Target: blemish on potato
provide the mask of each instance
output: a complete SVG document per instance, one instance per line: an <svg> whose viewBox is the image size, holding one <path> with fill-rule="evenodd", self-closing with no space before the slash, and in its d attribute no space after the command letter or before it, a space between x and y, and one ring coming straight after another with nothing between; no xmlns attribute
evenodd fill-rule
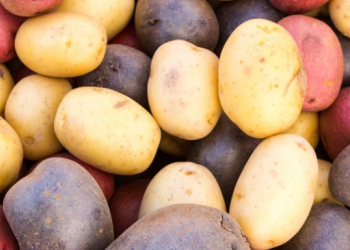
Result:
<svg viewBox="0 0 350 250"><path fill-rule="evenodd" d="M334 83L335 82L326 80L325 82L324 80L324 85L329 86L330 87L334 85Z"/></svg>
<svg viewBox="0 0 350 250"><path fill-rule="evenodd" d="M51 195L51 191L50 190L46 190L42 193L46 196L50 196Z"/></svg>
<svg viewBox="0 0 350 250"><path fill-rule="evenodd" d="M24 138L24 144L28 146L32 146L34 144L35 140L33 137L28 137Z"/></svg>
<svg viewBox="0 0 350 250"><path fill-rule="evenodd" d="M50 217L46 218L45 219L45 223L47 224L51 224L53 220L51 219L53 218L48 218Z"/></svg>
<svg viewBox="0 0 350 250"><path fill-rule="evenodd" d="M242 195L238 193L239 194L235 194L234 197L236 199L242 199L243 197L243 195Z"/></svg>
<svg viewBox="0 0 350 250"><path fill-rule="evenodd" d="M67 48L71 48L72 42L73 41L69 40L67 41L66 42L66 46Z"/></svg>
<svg viewBox="0 0 350 250"><path fill-rule="evenodd" d="M195 172L191 171L185 171L184 174L188 176L193 175L191 174L195 174Z"/></svg>
<svg viewBox="0 0 350 250"><path fill-rule="evenodd" d="M185 193L187 194L185 195L191 196L192 194L192 190L188 189L188 191L187 189Z"/></svg>
<svg viewBox="0 0 350 250"><path fill-rule="evenodd" d="M128 100L124 100L124 101L119 102L114 105L114 108L119 108L124 106L128 104L130 102Z"/></svg>

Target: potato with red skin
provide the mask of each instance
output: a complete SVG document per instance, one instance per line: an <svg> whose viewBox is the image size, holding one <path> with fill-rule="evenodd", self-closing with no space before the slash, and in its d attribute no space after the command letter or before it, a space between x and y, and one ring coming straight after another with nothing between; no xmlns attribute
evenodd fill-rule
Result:
<svg viewBox="0 0 350 250"><path fill-rule="evenodd" d="M6 62L12 59L16 56L16 54L14 46L14 41L17 31L22 23L27 19L23 17L16 16L9 12L0 4L0 35L1 33L0 40L0 62Z"/></svg>
<svg viewBox="0 0 350 250"><path fill-rule="evenodd" d="M18 250L19 248L17 240L14 235L11 228L10 227L4 214L2 205L0 205L0 249L3 250Z"/></svg>
<svg viewBox="0 0 350 250"><path fill-rule="evenodd" d="M341 89L338 96L333 104L329 108L325 110L320 113L320 135L322 143L324 148L331 160L334 160L343 149L350 144L350 118L349 114L350 106L350 87L346 87Z"/></svg>
<svg viewBox="0 0 350 250"><path fill-rule="evenodd" d="M287 14L300 14L309 12L313 11L317 9L328 2L330 0L269 0L272 5L276 8Z"/></svg>
<svg viewBox="0 0 350 250"><path fill-rule="evenodd" d="M290 15L277 22L290 33L296 42L301 54L306 72L307 78L307 88L302 110L308 112L316 112L324 110L332 104L337 96L341 87L344 70L344 65L342 49L339 40L331 27L324 22L315 18L304 15Z"/></svg>
<svg viewBox="0 0 350 250"><path fill-rule="evenodd" d="M29 17L39 15L48 12L57 6L63 1L61 0L39 0L35 1L31 0L0 0L0 4L2 4L5 9L6 9L13 14L18 16Z"/></svg>

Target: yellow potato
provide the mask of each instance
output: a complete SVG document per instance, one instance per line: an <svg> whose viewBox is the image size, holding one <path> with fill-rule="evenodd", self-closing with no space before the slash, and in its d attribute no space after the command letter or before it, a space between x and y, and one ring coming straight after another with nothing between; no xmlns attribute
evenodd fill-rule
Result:
<svg viewBox="0 0 350 250"><path fill-rule="evenodd" d="M174 136L189 140L194 140L202 138L209 134L216 124L221 114L221 106L219 100L217 88L218 88L217 76L218 72L218 58L213 52L203 48L198 47L184 40L174 40L164 44L159 47L153 56L148 84L148 98L151 111L154 117L162 129L168 133Z"/></svg>
<svg viewBox="0 0 350 250"><path fill-rule="evenodd" d="M76 157L89 164L104 171L111 173L125 175L131 175L141 173L149 167L154 158L158 148L161 134L159 126L149 112L136 102L130 98L116 91L107 88L91 87L79 87L71 91L65 96L60 105L57 112L54 126L56 134L63 146Z"/></svg>
<svg viewBox="0 0 350 250"><path fill-rule="evenodd" d="M328 182L329 172L332 165L332 163L325 160L319 159L318 160L319 172L318 183L315 195L314 204L320 203L323 202L332 202L337 203L343 205L343 204L335 199L330 191Z"/></svg>
<svg viewBox="0 0 350 250"><path fill-rule="evenodd" d="M97 68L102 61L105 54L107 42L107 35L104 26L95 18L83 13L66 11L59 11L28 18L19 28L15 40L15 48L19 58L27 67L39 74L55 77L76 77L87 73Z"/></svg>
<svg viewBox="0 0 350 250"><path fill-rule="evenodd" d="M350 2L347 0L330 0L328 4L328 13L334 25L340 33L347 37L350 37L350 25L349 21L350 13Z"/></svg>
<svg viewBox="0 0 350 250"><path fill-rule="evenodd" d="M2 114L4 110L6 103L8 97L14 85L14 82L12 76L9 71L7 67L4 63L0 63L0 114Z"/></svg>
<svg viewBox="0 0 350 250"><path fill-rule="evenodd" d="M226 207L220 187L212 173L205 166L191 162L173 162L161 169L151 180L147 187L142 200L138 218L140 218L153 211L162 207L174 204L189 203L210 206L226 212Z"/></svg>
<svg viewBox="0 0 350 250"><path fill-rule="evenodd" d="M315 112L301 112L297 120L291 127L281 133L289 133L298 134L302 136L310 143L313 148L316 148L318 144L319 140L319 114Z"/></svg>
<svg viewBox="0 0 350 250"><path fill-rule="evenodd" d="M265 19L251 19L238 26L232 33L224 45L219 62L219 95L222 107L227 116L244 132L248 135L257 138L264 138L279 133L288 128L296 121L301 111L306 92L306 76L299 50L293 38L283 27L276 23Z"/></svg>
<svg viewBox="0 0 350 250"><path fill-rule="evenodd" d="M63 98L72 88L69 82L63 78L55 78L34 74L24 78L17 83L12 90L8 98L5 109L5 119L14 129L20 138L23 146L24 158L34 161L39 160L50 155L61 151L63 147L57 138L54 129L54 119L59 105Z"/></svg>
<svg viewBox="0 0 350 250"><path fill-rule="evenodd" d="M249 242L250 246L254 249L269 249L283 244L289 240L299 231L306 219L312 207L315 195L318 178L318 164L316 154L313 148L304 138L299 135L293 134L278 134L263 140L252 153L245 166L236 184L231 201L229 212L238 222L241 226Z"/></svg>
<svg viewBox="0 0 350 250"><path fill-rule="evenodd" d="M0 116L0 149L1 147L0 154L0 194L7 189L17 181L19 173L23 159L23 151L21 142L19 137L13 128Z"/></svg>
<svg viewBox="0 0 350 250"><path fill-rule="evenodd" d="M100 0L63 0L59 6L53 10L56 11L76 11L88 14L98 19L104 26L107 32L108 40L109 40L119 33L121 30L125 28L128 23L131 19L134 11L135 5L135 0L122 0L118 1L114 0L103 0L102 4Z"/></svg>

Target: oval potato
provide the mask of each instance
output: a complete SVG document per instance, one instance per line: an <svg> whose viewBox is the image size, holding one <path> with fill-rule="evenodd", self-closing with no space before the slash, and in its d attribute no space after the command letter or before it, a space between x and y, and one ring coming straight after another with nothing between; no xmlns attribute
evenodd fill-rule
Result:
<svg viewBox="0 0 350 250"><path fill-rule="evenodd" d="M297 119L301 111L306 91L306 81L305 72L298 48L291 35L281 26L274 22L263 19L250 19L240 25L233 31L223 47L219 62L219 96L223 110L233 122L247 134L257 138L265 138L289 128Z"/></svg>
<svg viewBox="0 0 350 250"><path fill-rule="evenodd" d="M14 81L12 76L9 70L5 64L4 63L0 63L0 114L2 114L5 108L6 103L9 95L11 91L14 86Z"/></svg>
<svg viewBox="0 0 350 250"><path fill-rule="evenodd" d="M87 73L95 69L102 61L106 50L107 40L106 30L102 24L95 18L83 13L67 11L60 11L29 18L22 24L18 30L15 40L15 49L20 60L29 68L37 73L53 77L76 77Z"/></svg>
<svg viewBox="0 0 350 250"><path fill-rule="evenodd" d="M318 164L316 154L313 148L304 138L299 135L293 134L280 134L268 138L262 141L253 152L246 164L236 184L231 201L229 212L240 224L250 244L253 249L269 249L283 244L293 237L303 225L311 209L314 200L318 177Z"/></svg>
<svg viewBox="0 0 350 250"><path fill-rule="evenodd" d="M212 51L196 46L189 42L182 40L173 40L162 45L157 49L153 57L151 64L150 76L148 82L148 99L151 112L161 128L169 134L188 140L194 140L202 138L209 134L216 124L221 114L221 107L217 91L217 84L218 58Z"/></svg>
<svg viewBox="0 0 350 250"><path fill-rule="evenodd" d="M202 165L191 162L173 162L161 169L151 180L147 187L142 200L138 218L140 218L160 208L174 204L187 203L210 206L223 211L226 211L226 207L220 187L212 173Z"/></svg>
<svg viewBox="0 0 350 250"><path fill-rule="evenodd" d="M54 119L59 105L63 98L72 88L68 80L61 78L56 78L48 77L36 74L32 74L24 78L17 83L12 90L8 98L5 109L5 119L14 129L20 138L23 146L24 158L29 160L36 161L55 153L61 151L63 147L57 138L54 129Z"/></svg>
<svg viewBox="0 0 350 250"><path fill-rule="evenodd" d="M350 24L348 20L350 13L350 2L346 0L330 0L328 6L328 10L329 16L331 19L334 25L340 33L347 37L350 37Z"/></svg>
<svg viewBox="0 0 350 250"><path fill-rule="evenodd" d="M59 107L55 118L54 129L59 140L68 151L81 160L97 168L110 173L125 175L132 175L140 173L147 169L150 165L154 158L158 148L161 134L159 126L151 115L141 106L130 98L116 91L107 88L95 87L80 87L74 89L67 94L62 101Z"/></svg>

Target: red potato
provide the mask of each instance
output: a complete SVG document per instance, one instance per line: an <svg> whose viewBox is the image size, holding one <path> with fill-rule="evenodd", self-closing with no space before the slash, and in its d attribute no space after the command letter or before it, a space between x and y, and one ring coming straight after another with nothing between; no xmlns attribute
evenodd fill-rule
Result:
<svg viewBox="0 0 350 250"><path fill-rule="evenodd" d="M341 89L339 94L335 101L329 108L325 110L320 113L320 134L321 140L325 150L331 159L334 160L338 155L346 146L350 144L350 118L349 114L350 106L350 87L346 87Z"/></svg>
<svg viewBox="0 0 350 250"><path fill-rule="evenodd" d="M51 10L57 6L63 1L61 0L41 0L37 1L29 0L0 0L0 4L2 4L5 9L6 9L13 14L19 16L28 17L35 16L40 14L45 13Z"/></svg>
<svg viewBox="0 0 350 250"><path fill-rule="evenodd" d="M113 224L114 230L114 237L116 238L124 232L128 228L137 221L142 199L145 191L151 179L139 179L128 182L122 184L116 187L113 195L109 202L109 205L112 217Z"/></svg>
<svg viewBox="0 0 350 250"><path fill-rule="evenodd" d="M0 4L0 58L0 62L6 62L10 60L16 56L16 54L14 46L14 41L16 33L20 26L26 19L27 18L16 16L9 12Z"/></svg>
<svg viewBox="0 0 350 250"><path fill-rule="evenodd" d="M305 99L303 104L302 111L311 112L316 112L324 110L332 104L337 96L341 87L344 70L344 65L342 49L339 40L331 27L324 22L315 18L304 15L290 15L277 22L290 33L296 42L301 54L307 75L307 89Z"/></svg>
<svg viewBox="0 0 350 250"><path fill-rule="evenodd" d="M287 14L300 14L310 12L317 9L329 1L330 0L269 0L272 5L276 8Z"/></svg>
<svg viewBox="0 0 350 250"><path fill-rule="evenodd" d="M19 248L17 240L14 235L4 215L3 208L1 204L0 206L0 249L3 250L18 250Z"/></svg>

